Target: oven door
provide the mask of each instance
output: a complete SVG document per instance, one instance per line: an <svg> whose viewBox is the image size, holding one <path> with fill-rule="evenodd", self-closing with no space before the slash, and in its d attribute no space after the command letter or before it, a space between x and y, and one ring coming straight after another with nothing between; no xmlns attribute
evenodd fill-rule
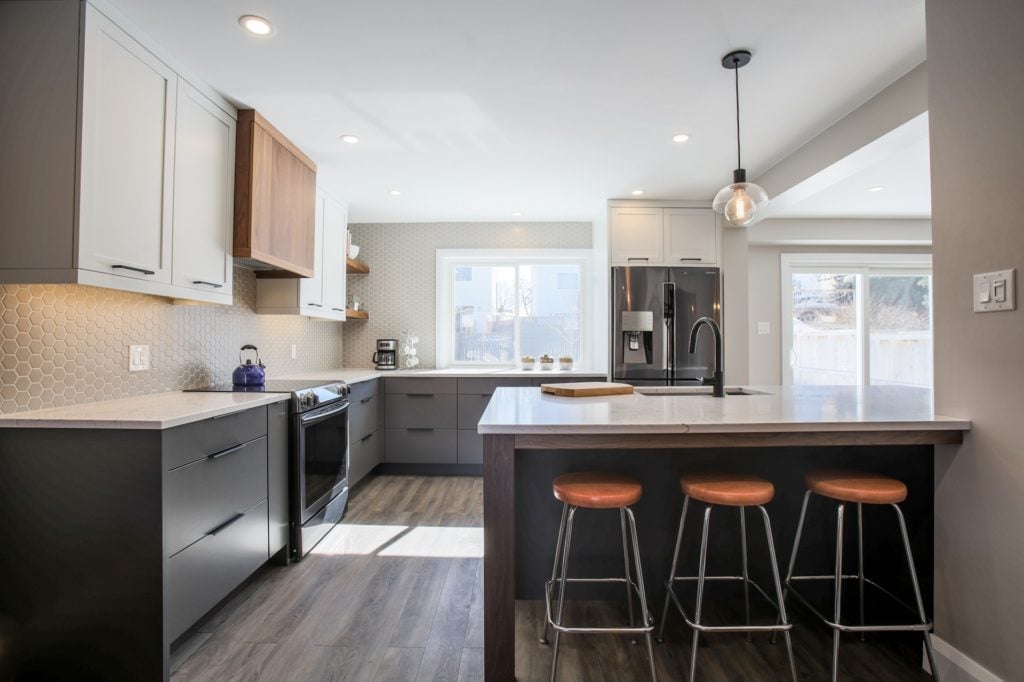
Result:
<svg viewBox="0 0 1024 682"><path fill-rule="evenodd" d="M295 416L295 454L297 467L294 471L297 497L297 507L300 513L299 524L304 523L317 513L332 499L348 486L349 453L348 448L348 401L332 404Z"/></svg>

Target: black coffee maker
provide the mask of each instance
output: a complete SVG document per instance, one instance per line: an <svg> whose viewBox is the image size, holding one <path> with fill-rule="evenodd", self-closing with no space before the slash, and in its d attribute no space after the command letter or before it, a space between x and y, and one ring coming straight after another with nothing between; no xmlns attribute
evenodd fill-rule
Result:
<svg viewBox="0 0 1024 682"><path fill-rule="evenodd" d="M373 356L373 361L377 370L393 370L397 369L397 347L398 341L395 339L378 339L376 342L376 351Z"/></svg>

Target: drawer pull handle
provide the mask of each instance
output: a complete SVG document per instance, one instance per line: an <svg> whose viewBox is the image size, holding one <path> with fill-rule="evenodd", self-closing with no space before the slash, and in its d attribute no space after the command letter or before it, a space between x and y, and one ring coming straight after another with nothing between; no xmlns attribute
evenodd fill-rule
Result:
<svg viewBox="0 0 1024 682"><path fill-rule="evenodd" d="M244 443L226 449L210 455L207 458L212 460L228 455L240 450L245 447L246 443Z"/></svg>
<svg viewBox="0 0 1024 682"><path fill-rule="evenodd" d="M406 397L433 397L434 394L424 393L410 393L406 395L408 396Z"/></svg>
<svg viewBox="0 0 1024 682"><path fill-rule="evenodd" d="M682 262L699 262L703 260L702 258L698 257L686 257L684 258L680 258L678 259Z"/></svg>
<svg viewBox="0 0 1024 682"><path fill-rule="evenodd" d="M628 257L627 260L628 262L633 261L648 261L651 259L648 257Z"/></svg>
<svg viewBox="0 0 1024 682"><path fill-rule="evenodd" d="M359 403L363 404L367 403L372 400L375 396L371 396L364 398Z"/></svg>
<svg viewBox="0 0 1024 682"><path fill-rule="evenodd" d="M359 442L364 442L373 437L374 434L372 433L361 438Z"/></svg>
<svg viewBox="0 0 1024 682"><path fill-rule="evenodd" d="M199 280L197 280L192 282L195 285L202 285L212 287L217 289L222 288L222 284Z"/></svg>
<svg viewBox="0 0 1024 682"><path fill-rule="evenodd" d="M150 270L126 265L112 265L110 269L121 269L139 273L145 275L154 275L155 271Z"/></svg>
<svg viewBox="0 0 1024 682"><path fill-rule="evenodd" d="M481 393L480 396L482 397L486 397L488 398L492 396L494 394L486 393Z"/></svg>
<svg viewBox="0 0 1024 682"><path fill-rule="evenodd" d="M245 513L237 513L230 519L207 532L206 535L210 536L214 536L225 530L245 516Z"/></svg>
<svg viewBox="0 0 1024 682"><path fill-rule="evenodd" d="M321 304L312 302L308 302L310 303L307 303L307 306L320 308L323 307Z"/></svg>
<svg viewBox="0 0 1024 682"><path fill-rule="evenodd" d="M337 307L332 307L331 310L333 311L345 313L345 309L335 308Z"/></svg>
<svg viewBox="0 0 1024 682"><path fill-rule="evenodd" d="M418 427L420 428L410 428L406 429L409 431L422 432L432 432L436 429L432 428Z"/></svg>

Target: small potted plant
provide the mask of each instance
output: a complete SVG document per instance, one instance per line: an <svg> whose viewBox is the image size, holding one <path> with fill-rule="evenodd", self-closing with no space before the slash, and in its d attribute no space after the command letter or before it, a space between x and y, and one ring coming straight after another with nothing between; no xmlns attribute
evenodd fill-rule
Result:
<svg viewBox="0 0 1024 682"><path fill-rule="evenodd" d="M525 355L521 357L521 368L524 370L532 370L535 368L535 364L536 360L534 356L529 355Z"/></svg>
<svg viewBox="0 0 1024 682"><path fill-rule="evenodd" d="M567 371L572 369L574 360L573 360L572 356L567 355L563 355L559 357L559 364L560 370Z"/></svg>
<svg viewBox="0 0 1024 682"><path fill-rule="evenodd" d="M540 370L552 370L554 363L554 358L545 353L539 358L540 364Z"/></svg>

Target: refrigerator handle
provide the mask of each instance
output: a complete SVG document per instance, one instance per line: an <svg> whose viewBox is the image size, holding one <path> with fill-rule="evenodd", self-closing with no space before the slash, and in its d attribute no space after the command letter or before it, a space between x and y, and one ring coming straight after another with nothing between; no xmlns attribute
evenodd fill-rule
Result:
<svg viewBox="0 0 1024 682"><path fill-rule="evenodd" d="M666 341L665 345L666 353L666 378L669 384L673 384L675 375L675 286L673 282L667 280L663 285L663 313Z"/></svg>

